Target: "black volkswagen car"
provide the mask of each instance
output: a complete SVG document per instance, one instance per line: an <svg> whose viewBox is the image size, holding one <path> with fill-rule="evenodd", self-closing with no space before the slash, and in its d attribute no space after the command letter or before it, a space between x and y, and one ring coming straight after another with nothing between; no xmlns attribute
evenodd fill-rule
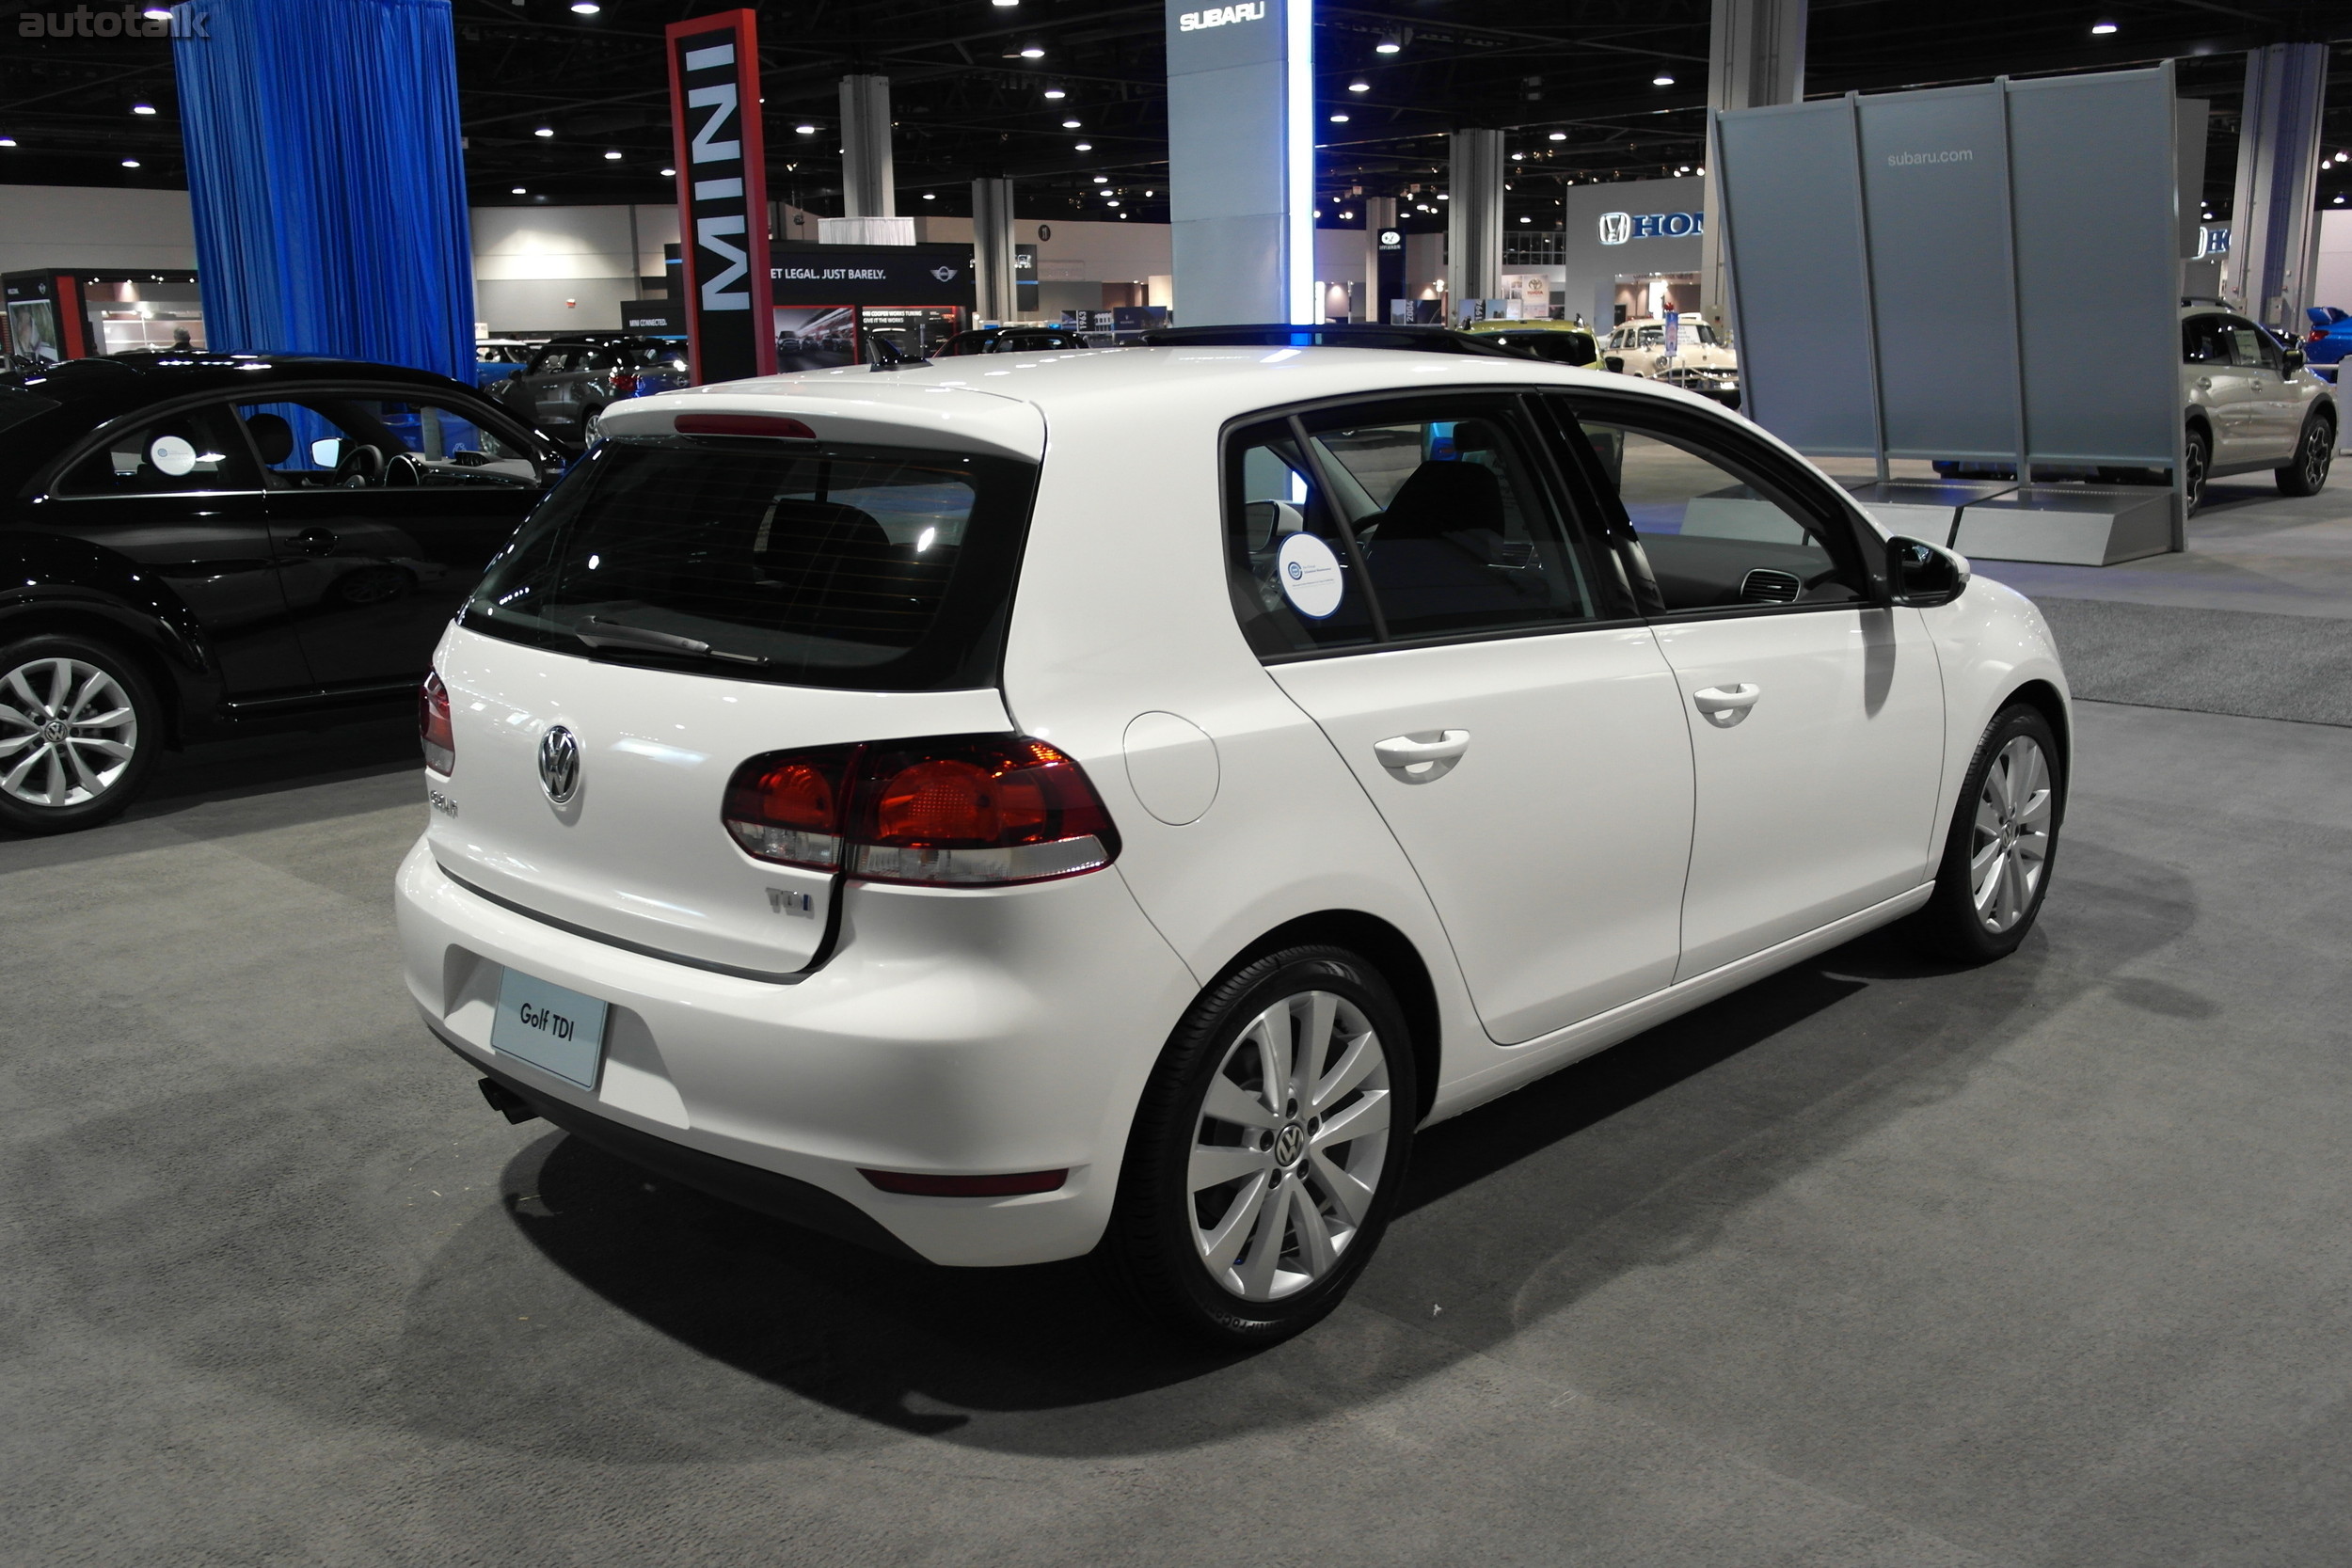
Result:
<svg viewBox="0 0 2352 1568"><path fill-rule="evenodd" d="M562 459L548 436L462 384L423 372L359 362L178 352L72 361L0 381L0 828L42 833L89 826L114 816L136 795L159 748L338 708L412 697L443 628L487 562L558 474Z"/></svg>

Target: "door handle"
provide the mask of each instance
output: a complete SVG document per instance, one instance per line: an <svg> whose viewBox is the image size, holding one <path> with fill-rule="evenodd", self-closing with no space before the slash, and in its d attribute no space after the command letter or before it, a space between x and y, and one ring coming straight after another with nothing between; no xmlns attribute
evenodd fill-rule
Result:
<svg viewBox="0 0 2352 1568"><path fill-rule="evenodd" d="M1380 765L1403 782L1416 784L1430 782L1444 775L1467 752L1470 736L1467 730L1442 730L1392 737L1376 742L1373 750Z"/></svg>
<svg viewBox="0 0 2352 1568"><path fill-rule="evenodd" d="M294 548L308 556L321 557L330 554L338 543L336 535L331 531L311 526L297 532L291 541Z"/></svg>
<svg viewBox="0 0 2352 1568"><path fill-rule="evenodd" d="M2199 388L2207 390L2211 389L2213 384L2211 376L2199 377L2195 384Z"/></svg>
<svg viewBox="0 0 2352 1568"><path fill-rule="evenodd" d="M1741 722L1760 698L1760 687L1749 682L1731 688L1712 688L1697 690L1692 695L1693 705L1717 728L1728 728Z"/></svg>

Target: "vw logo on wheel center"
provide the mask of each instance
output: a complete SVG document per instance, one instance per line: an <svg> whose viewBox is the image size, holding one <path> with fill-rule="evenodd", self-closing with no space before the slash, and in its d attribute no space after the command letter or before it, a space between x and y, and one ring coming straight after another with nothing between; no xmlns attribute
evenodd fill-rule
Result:
<svg viewBox="0 0 2352 1568"><path fill-rule="evenodd" d="M537 767L543 788L550 800L559 805L566 803L576 795L580 771L580 747L575 734L559 723L548 730L540 741L537 753Z"/></svg>
<svg viewBox="0 0 2352 1568"><path fill-rule="evenodd" d="M1303 1127L1297 1121L1292 1121L1282 1128L1277 1137L1273 1150L1277 1164L1288 1165L1295 1162L1303 1151L1306 1136Z"/></svg>

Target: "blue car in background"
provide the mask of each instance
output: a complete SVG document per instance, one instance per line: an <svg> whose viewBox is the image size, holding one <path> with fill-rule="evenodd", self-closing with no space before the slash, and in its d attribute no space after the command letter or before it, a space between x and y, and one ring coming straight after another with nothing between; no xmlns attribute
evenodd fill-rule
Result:
<svg viewBox="0 0 2352 1568"><path fill-rule="evenodd" d="M2302 346L2307 363L2318 373L2331 382L2337 381L2341 363L2352 347L2352 314L2335 307L2312 307L2306 309L2312 327Z"/></svg>
<svg viewBox="0 0 2352 1568"><path fill-rule="evenodd" d="M477 388L484 388L522 372L529 363L534 345L518 340L481 339L475 343L476 360L474 382Z"/></svg>

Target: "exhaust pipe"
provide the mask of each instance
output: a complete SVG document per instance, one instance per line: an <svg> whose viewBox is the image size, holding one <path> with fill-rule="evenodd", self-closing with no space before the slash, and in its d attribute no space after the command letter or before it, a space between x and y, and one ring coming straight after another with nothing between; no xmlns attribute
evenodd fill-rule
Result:
<svg viewBox="0 0 2352 1568"><path fill-rule="evenodd" d="M527 1100L493 1080L485 1077L480 1080L478 1085L484 1098L490 1107L503 1115L510 1123L519 1124L538 1117L539 1114Z"/></svg>

